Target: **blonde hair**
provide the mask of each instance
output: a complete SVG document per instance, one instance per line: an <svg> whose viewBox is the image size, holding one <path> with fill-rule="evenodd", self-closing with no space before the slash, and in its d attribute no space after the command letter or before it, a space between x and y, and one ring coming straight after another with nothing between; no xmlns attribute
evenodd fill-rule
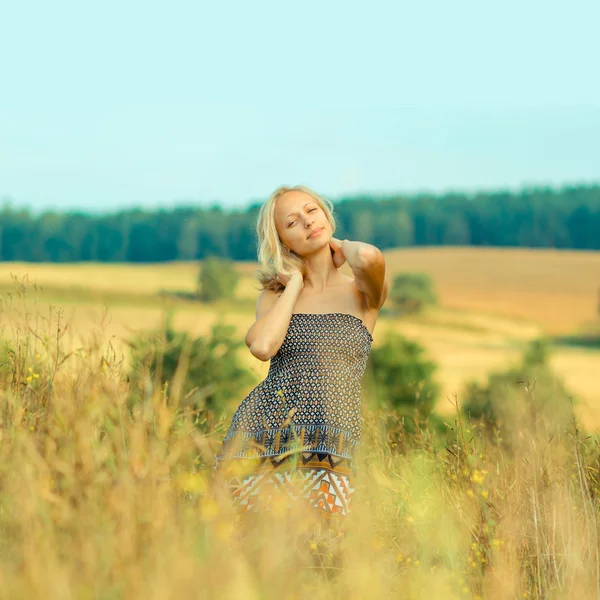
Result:
<svg viewBox="0 0 600 600"><path fill-rule="evenodd" d="M335 233L336 224L333 214L334 209L331 201L319 195L306 186L298 185L293 187L282 186L275 190L260 209L256 225L256 231L258 243L258 259L261 266L256 276L263 289L273 291L278 293L284 290L285 286L277 280L277 272L288 275L292 274L293 270L298 270L305 274L305 268L303 259L292 251L286 248L279 237L275 224L274 211L277 200L286 193L292 191L301 191L311 196L324 212Z"/></svg>

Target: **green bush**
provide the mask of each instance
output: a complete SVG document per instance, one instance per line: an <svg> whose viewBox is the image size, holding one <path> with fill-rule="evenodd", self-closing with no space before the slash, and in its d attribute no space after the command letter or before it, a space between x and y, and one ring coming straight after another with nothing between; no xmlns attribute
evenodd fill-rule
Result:
<svg viewBox="0 0 600 600"><path fill-rule="evenodd" d="M389 332L383 342L371 350L369 362L368 376L368 383L373 387L377 402L384 406L391 406L398 413L404 416L425 418L430 415L435 405L439 389L433 377L437 367L436 363L426 358L424 348L414 341L409 340L394 332Z"/></svg>
<svg viewBox="0 0 600 600"><path fill-rule="evenodd" d="M560 378L555 375L549 364L550 348L545 340L535 340L526 348L519 364L511 367L504 371L491 373L486 383L469 382L465 387L463 393L463 411L473 419L482 420L489 426L500 428L505 425L514 430L519 430L536 423L542 416L556 428L555 433L567 426L572 418L572 407L573 395L568 391Z"/></svg>
<svg viewBox="0 0 600 600"><path fill-rule="evenodd" d="M209 336L192 338L187 332L177 332L172 329L169 317L164 335L159 339L139 336L131 342L133 367L130 378L133 382L133 402L138 401L158 386L162 389L173 389L178 367L182 366L179 395L183 409L190 409L196 413L196 423L206 428L217 418L222 417L232 399L239 399L244 387L255 383L255 376L241 364L238 358L238 348L244 344L237 334L234 326L218 323L213 326Z"/></svg>
<svg viewBox="0 0 600 600"><path fill-rule="evenodd" d="M202 264L198 280L198 296L201 301L208 302L223 299L229 299L234 297L236 288L240 277L234 266L233 261L216 257L205 258Z"/></svg>
<svg viewBox="0 0 600 600"><path fill-rule="evenodd" d="M425 306L438 303L437 295L435 291L433 282L427 274L421 273L398 273L394 277L389 295L390 306L402 313L412 313L421 311Z"/></svg>

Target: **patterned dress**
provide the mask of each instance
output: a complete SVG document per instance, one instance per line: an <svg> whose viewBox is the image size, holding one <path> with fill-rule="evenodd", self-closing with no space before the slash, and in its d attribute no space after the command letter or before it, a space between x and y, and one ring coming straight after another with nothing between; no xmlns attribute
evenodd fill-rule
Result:
<svg viewBox="0 0 600 600"><path fill-rule="evenodd" d="M276 355L272 357L267 377L253 389L237 408L216 460L215 469L228 468L226 478L234 504L244 512L270 510L270 503L276 493L290 502L304 501L327 517L342 517L348 514L354 488L355 454L361 440L361 404L362 380L373 339L361 319L346 313L293 313L285 338Z"/></svg>

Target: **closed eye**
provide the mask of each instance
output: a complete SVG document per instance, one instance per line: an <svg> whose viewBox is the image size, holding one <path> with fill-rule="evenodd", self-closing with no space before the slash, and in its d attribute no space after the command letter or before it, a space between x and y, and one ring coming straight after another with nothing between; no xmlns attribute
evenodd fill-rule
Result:
<svg viewBox="0 0 600 600"><path fill-rule="evenodd" d="M317 208L313 208L309 210L308 213L310 213L317 210ZM293 220L295 221L290 222L288 225L288 227L290 227L297 221Z"/></svg>

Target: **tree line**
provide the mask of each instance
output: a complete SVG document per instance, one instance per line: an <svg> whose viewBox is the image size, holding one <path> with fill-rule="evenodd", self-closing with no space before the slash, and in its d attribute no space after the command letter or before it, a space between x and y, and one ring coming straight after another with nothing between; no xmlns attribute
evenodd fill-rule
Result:
<svg viewBox="0 0 600 600"><path fill-rule="evenodd" d="M492 192L403 195L366 195L342 198L334 202L337 225L336 237L365 241L383 249L397 247L451 245L540 247L600 250L600 185L579 185L559 188L528 188L517 192L503 191ZM38 262L155 262L202 259L212 256L241 260L256 260L255 223L261 203L255 203L245 208L227 210L217 205L206 207L185 206L167 210L130 209L110 214L88 214L84 212L45 212L39 215L5 204L0 211L0 260Z"/></svg>

